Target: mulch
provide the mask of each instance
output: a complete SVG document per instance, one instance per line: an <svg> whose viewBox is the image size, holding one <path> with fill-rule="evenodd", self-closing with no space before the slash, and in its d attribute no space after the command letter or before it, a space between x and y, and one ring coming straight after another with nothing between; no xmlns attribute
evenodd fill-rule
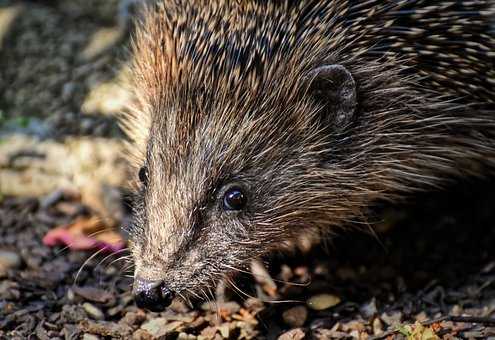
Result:
<svg viewBox="0 0 495 340"><path fill-rule="evenodd" d="M238 275L236 285L242 292L228 287L221 291L218 301L194 301L189 305L183 301L175 301L171 308L161 313L147 312L136 307L131 296L132 272L127 264L117 259L127 254L100 254L47 247L42 244L42 237L53 227L70 222L80 214L89 214L74 198L46 204L46 198L4 198L0 204L0 264L3 252L17 255L20 260L4 273L0 281L0 337L8 339L115 339L119 338L162 339L267 339L392 338L456 338L487 338L495 335L495 235L492 206L495 183L458 184L445 192L419 194L406 204L394 206L386 205L376 208L370 218L378 234L350 230L341 233L305 254L275 255L265 261L270 276L262 280L244 273ZM275 303L261 302L272 300L271 295L289 302ZM72 204L79 209L67 209Z"/></svg>

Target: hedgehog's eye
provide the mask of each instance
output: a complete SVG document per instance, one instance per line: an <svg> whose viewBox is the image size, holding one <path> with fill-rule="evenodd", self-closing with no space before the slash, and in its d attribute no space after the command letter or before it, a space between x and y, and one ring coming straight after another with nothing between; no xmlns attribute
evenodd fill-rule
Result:
<svg viewBox="0 0 495 340"><path fill-rule="evenodd" d="M142 184L146 186L148 183L148 170L146 166L142 166L139 171L138 174L139 180L140 180Z"/></svg>
<svg viewBox="0 0 495 340"><path fill-rule="evenodd" d="M237 187L233 187L226 191L223 198L223 206L225 210L232 210L237 211L242 209L246 206L247 200L246 196L245 195L241 189Z"/></svg>

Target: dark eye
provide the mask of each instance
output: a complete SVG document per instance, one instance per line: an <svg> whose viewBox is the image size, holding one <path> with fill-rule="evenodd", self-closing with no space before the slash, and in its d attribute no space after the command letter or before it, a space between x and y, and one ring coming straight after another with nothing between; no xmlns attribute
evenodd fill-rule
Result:
<svg viewBox="0 0 495 340"><path fill-rule="evenodd" d="M148 183L148 170L146 166L142 166L144 167L141 167L138 173L139 181L140 179L141 183L145 185L145 187Z"/></svg>
<svg viewBox="0 0 495 340"><path fill-rule="evenodd" d="M223 200L223 205L225 210L235 210L235 211L243 209L246 205L247 201L247 199L243 192L240 188L234 187L225 192Z"/></svg>

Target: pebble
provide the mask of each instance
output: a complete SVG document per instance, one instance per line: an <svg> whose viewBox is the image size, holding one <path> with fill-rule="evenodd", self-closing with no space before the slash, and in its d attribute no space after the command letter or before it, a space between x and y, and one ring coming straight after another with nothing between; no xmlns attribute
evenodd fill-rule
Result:
<svg viewBox="0 0 495 340"><path fill-rule="evenodd" d="M361 305L359 309L365 318L370 318L376 315L378 312L376 304L376 299L373 297L369 302L362 305Z"/></svg>
<svg viewBox="0 0 495 340"><path fill-rule="evenodd" d="M373 334L376 336L379 335L383 333L383 326L381 321L379 318L375 318L372 323Z"/></svg>
<svg viewBox="0 0 495 340"><path fill-rule="evenodd" d="M283 312L282 316L285 323L290 326L293 327L302 327L305 322L307 318L308 312L306 307L302 306L297 306L292 308L291 308Z"/></svg>
<svg viewBox="0 0 495 340"><path fill-rule="evenodd" d="M189 334L182 332L178 334L177 339L178 340L195 340L198 338L194 335Z"/></svg>
<svg viewBox="0 0 495 340"><path fill-rule="evenodd" d="M87 303L83 303L82 306L87 314L91 317L96 320L102 320L104 319L104 315L102 311L97 307L90 303L86 302Z"/></svg>
<svg viewBox="0 0 495 340"><path fill-rule="evenodd" d="M334 306L340 303L342 300L338 297L334 295L330 294L321 294L313 296L307 300L307 304L311 309L316 310L324 310Z"/></svg>
<svg viewBox="0 0 495 340"><path fill-rule="evenodd" d="M223 314L226 315L231 315L238 312L239 311L241 307L238 303L233 301L225 302L217 302L213 301L211 302L206 302L201 305L201 309L208 311L214 312L219 311Z"/></svg>
<svg viewBox="0 0 495 340"><path fill-rule="evenodd" d="M21 259L19 255L15 252L6 250L0 250L0 277L5 277L7 274L7 270L19 267L21 263Z"/></svg>
<svg viewBox="0 0 495 340"><path fill-rule="evenodd" d="M146 315L143 311L139 310L136 312L127 312L123 318L120 321L130 326L136 325L141 323L142 322L146 319Z"/></svg>
<svg viewBox="0 0 495 340"><path fill-rule="evenodd" d="M178 328L184 324L182 321L174 321L170 322L168 318L156 318L146 322L142 324L141 329L146 331L155 338L159 338L165 336L169 333L174 332Z"/></svg>
<svg viewBox="0 0 495 340"><path fill-rule="evenodd" d="M94 302L102 303L106 303L113 299L114 298L113 294L102 289L97 288L89 286L85 287L79 286L74 286L72 289L74 293L82 297L86 300Z"/></svg>
<svg viewBox="0 0 495 340"><path fill-rule="evenodd" d="M92 334L86 333L85 333L82 338L82 340L98 340L101 339L97 336Z"/></svg>
<svg viewBox="0 0 495 340"><path fill-rule="evenodd" d="M393 327L397 326L401 323L402 319L402 313L398 311L394 312L389 313L391 314L383 313L382 313L380 317L382 321L386 323L388 326L392 326Z"/></svg>

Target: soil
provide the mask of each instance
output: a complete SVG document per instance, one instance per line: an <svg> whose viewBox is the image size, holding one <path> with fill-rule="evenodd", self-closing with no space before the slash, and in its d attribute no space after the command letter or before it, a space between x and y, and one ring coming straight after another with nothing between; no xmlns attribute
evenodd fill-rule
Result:
<svg viewBox="0 0 495 340"><path fill-rule="evenodd" d="M1 190L7 187L4 174L15 176L36 164L30 160L21 166L0 158L0 217L0 339L346 339L480 339L495 338L495 178L454 183L444 190L413 195L404 203L377 205L369 215L373 232L365 226L352 226L312 249L291 254L276 254L251 268L255 274L239 273L233 286L221 285L207 300L175 301L169 310L160 313L147 312L136 307L131 297L132 269L125 250L115 253L71 250L43 245L42 239L49 230L98 213L77 186L53 185L41 190L39 183L29 183L16 196ZM0 144L5 153L9 152L7 145L21 136L40 141L40 145L62 149L66 142L82 136L99 136L98 145L114 145L122 138L114 118L127 100L116 84L125 66L128 33L119 23L117 1L0 1ZM46 172L48 168L38 162L35 171ZM50 172L64 177L62 184L75 176ZM123 194L114 198L121 203ZM110 183L116 188L122 183Z"/></svg>

